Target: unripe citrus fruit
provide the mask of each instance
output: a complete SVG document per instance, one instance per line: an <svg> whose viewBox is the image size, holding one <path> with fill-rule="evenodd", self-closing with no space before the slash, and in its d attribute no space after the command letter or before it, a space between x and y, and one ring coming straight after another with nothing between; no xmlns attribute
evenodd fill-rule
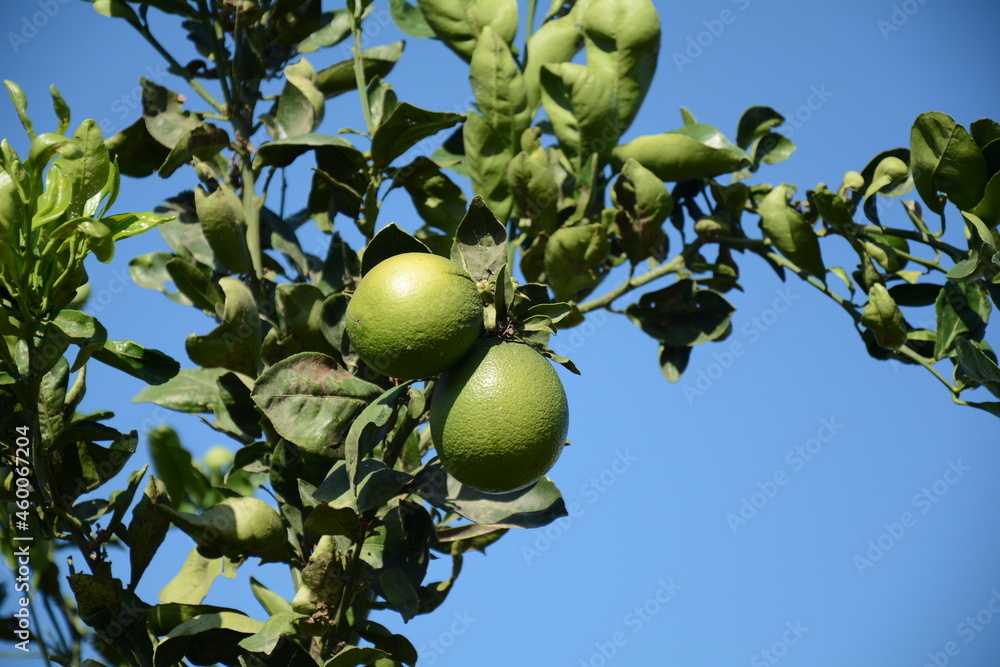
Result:
<svg viewBox="0 0 1000 667"><path fill-rule="evenodd" d="M458 361L474 344L482 329L482 305L474 282L457 264L443 257L427 253L405 253L382 260L361 279L347 307L347 332L353 345L364 362L382 374L404 380L417 379L438 374Z"/></svg>
<svg viewBox="0 0 1000 667"><path fill-rule="evenodd" d="M429 417L432 437L443 465L453 477L464 484L483 491L497 493L519 490L535 482L553 466L563 450L568 427L568 404L562 384L550 362L528 345L493 338L480 340L464 358L443 374L434 390Z"/></svg>
<svg viewBox="0 0 1000 667"><path fill-rule="evenodd" d="M224 555L231 558L254 556L270 561L282 560L286 553L286 530L279 513L262 500L250 497L235 497L225 499L209 508L199 516L177 511L165 505L155 505L157 509L167 515L173 523L195 540L202 555L208 558L217 558Z"/></svg>

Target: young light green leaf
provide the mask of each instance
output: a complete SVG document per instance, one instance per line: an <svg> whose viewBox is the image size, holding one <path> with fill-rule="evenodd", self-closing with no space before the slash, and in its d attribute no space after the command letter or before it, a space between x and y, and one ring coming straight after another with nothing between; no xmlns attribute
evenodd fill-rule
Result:
<svg viewBox="0 0 1000 667"><path fill-rule="evenodd" d="M641 136L612 150L611 165L619 170L626 159L633 158L664 181L677 182L694 178L711 178L747 167L752 164L750 157L741 149L731 144L716 130L702 124L687 125L670 133Z"/></svg>
<svg viewBox="0 0 1000 667"><path fill-rule="evenodd" d="M869 300L862 313L861 323L875 334L878 344L885 349L897 350L907 342L907 334L902 313L882 283L874 283L868 292Z"/></svg>
<svg viewBox="0 0 1000 667"><path fill-rule="evenodd" d="M465 162L472 185L472 191L482 199L498 220L505 221L509 218L513 205L513 200L508 184L507 175L508 167L515 154L513 148L507 145L504 139L477 113L469 111L463 129Z"/></svg>
<svg viewBox="0 0 1000 667"><path fill-rule="evenodd" d="M410 36L420 38L434 38L435 34L421 12L414 6L403 0L390 0L390 13L394 23L401 31Z"/></svg>
<svg viewBox="0 0 1000 667"><path fill-rule="evenodd" d="M151 475L145 490L133 511L131 520L123 538L129 549L130 571L130 589L134 590L165 538L170 526L169 519L156 511L152 505L170 503L164 482Z"/></svg>
<svg viewBox="0 0 1000 667"><path fill-rule="evenodd" d="M441 41L467 62L471 59L473 50L485 26L490 26L508 44L512 43L518 29L518 6L516 0L417 0L417 5L426 22Z"/></svg>
<svg viewBox="0 0 1000 667"><path fill-rule="evenodd" d="M222 558L210 559L205 558L199 554L196 547L189 554L186 560L177 574L160 592L158 600L162 603L172 603L194 605L200 604L204 599L221 569Z"/></svg>
<svg viewBox="0 0 1000 667"><path fill-rule="evenodd" d="M540 72L544 65L568 62L577 54L583 45L583 33L575 17L575 13L570 15L547 21L527 39L527 61L523 73L525 84L529 111L533 115L541 102Z"/></svg>
<svg viewBox="0 0 1000 667"><path fill-rule="evenodd" d="M187 413L211 413L219 399L217 384L218 378L226 373L225 369L215 368L180 369L179 373L164 384L145 387L131 400L135 403L150 402L169 409Z"/></svg>
<svg viewBox="0 0 1000 667"><path fill-rule="evenodd" d="M522 133L528 128L531 119L527 104L527 95L523 78L508 44L489 26L485 26L474 48L470 62L469 79L480 113L485 121L500 135L508 146L517 147Z"/></svg>
<svg viewBox="0 0 1000 667"><path fill-rule="evenodd" d="M357 89L357 81L354 69L354 62L352 58L334 64L319 71L316 77L316 86L326 100ZM399 41L391 44L373 47L362 51L362 55L365 72L366 84L371 84L376 77L384 79L391 73L402 54L405 46L404 42Z"/></svg>
<svg viewBox="0 0 1000 667"><path fill-rule="evenodd" d="M648 91L655 73L660 43L660 23L657 11L651 0L590 0L579 16L585 38L588 68L601 70L608 74L617 113L616 131L618 136L623 135L634 119Z"/></svg>
<svg viewBox="0 0 1000 667"><path fill-rule="evenodd" d="M614 88L611 76L608 72L573 63L543 65L540 75L542 102L560 144L567 153L578 158L581 164L593 153L604 157L614 147L623 129L619 121Z"/></svg>
<svg viewBox="0 0 1000 667"><path fill-rule="evenodd" d="M610 244L603 226L598 223L580 226L559 228L551 237L545 247L544 258L545 271L556 301L568 301L587 293L601 281L601 267L610 250Z"/></svg>
<svg viewBox="0 0 1000 667"><path fill-rule="evenodd" d="M507 175L509 187L513 197L517 213L522 219L522 225L527 221L532 234L546 233L550 234L558 228L557 206L559 201L559 189L551 170L540 164L523 151L510 162Z"/></svg>
<svg viewBox="0 0 1000 667"><path fill-rule="evenodd" d="M206 239L219 260L233 273L246 273L253 270L250 254L247 247L243 206L238 196L230 187L222 187L209 194L200 186L195 189L195 204L199 220Z"/></svg>
<svg viewBox="0 0 1000 667"><path fill-rule="evenodd" d="M788 187L783 184L772 189L760 204L758 211L761 217L761 225L764 232L777 249L786 257L813 276L825 282L826 273L819 246L818 238L810 225L799 211L788 204Z"/></svg>

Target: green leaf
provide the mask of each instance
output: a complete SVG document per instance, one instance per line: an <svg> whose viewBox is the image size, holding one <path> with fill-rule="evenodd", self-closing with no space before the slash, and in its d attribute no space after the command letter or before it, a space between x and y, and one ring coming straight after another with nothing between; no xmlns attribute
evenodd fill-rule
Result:
<svg viewBox="0 0 1000 667"><path fill-rule="evenodd" d="M108 340L102 349L96 350L92 353L92 357L105 364L144 381L149 384L161 384L173 377L179 372L179 364L169 356L157 350L145 348L132 341L126 340Z"/></svg>
<svg viewBox="0 0 1000 667"><path fill-rule="evenodd" d="M274 614L264 623L263 627L254 634L241 640L238 645L245 650L266 655L271 655L282 637L294 635L298 633L296 621L307 616L289 611Z"/></svg>
<svg viewBox="0 0 1000 667"><path fill-rule="evenodd" d="M610 244L603 226L598 223L574 227L563 227L554 232L545 246L544 255L544 263L547 280L557 301L569 301L586 294L600 283L604 276L603 264L610 251Z"/></svg>
<svg viewBox="0 0 1000 667"><path fill-rule="evenodd" d="M473 279L477 283L497 274L507 260L506 230L480 196L476 196L471 203L468 211L457 229L455 243L452 253L452 260L462 265Z"/></svg>
<svg viewBox="0 0 1000 667"><path fill-rule="evenodd" d="M396 106L382 124L376 129L372 139L371 152L373 163L376 169L383 169L388 166L396 159L422 140L457 124L463 120L463 115L454 113L429 111L403 102Z"/></svg>
<svg viewBox="0 0 1000 667"><path fill-rule="evenodd" d="M920 307L933 305L937 299L943 286L939 284L921 282L914 284L903 283L892 286L888 291L893 300L900 306L911 307Z"/></svg>
<svg viewBox="0 0 1000 667"><path fill-rule="evenodd" d="M948 280L939 294L935 303L937 327L934 355L937 360L951 355L956 341L961 335L976 339L981 338L992 308L985 289L977 282L957 282Z"/></svg>
<svg viewBox="0 0 1000 667"><path fill-rule="evenodd" d="M712 178L750 166L752 162L744 151L728 142L715 128L702 124L691 124L669 133L641 136L613 149L611 163L618 170L627 159L633 158L664 181L677 182L695 178Z"/></svg>
<svg viewBox="0 0 1000 667"><path fill-rule="evenodd" d="M736 145L745 150L749 150L750 146L758 139L769 133L771 129L779 126L784 122L785 118L771 107L763 106L752 106L745 110L740 119L736 137Z"/></svg>
<svg viewBox="0 0 1000 667"><path fill-rule="evenodd" d="M97 123L89 118L81 124L73 136L74 141L84 154L78 159L59 158L59 162L66 177L71 184L72 201L67 210L68 219L83 216L92 216L97 210L99 198L95 197L106 188L111 172L111 166L108 151Z"/></svg>
<svg viewBox="0 0 1000 667"><path fill-rule="evenodd" d="M516 209L522 220L522 225L526 220L530 225L531 234L545 233L550 234L558 228L559 224L557 209L559 198L559 189L551 170L534 160L526 153L522 151L511 162L508 168L508 184L513 197Z"/></svg>
<svg viewBox="0 0 1000 667"><path fill-rule="evenodd" d="M987 182L986 162L976 143L966 130L949 116L939 112L928 112L918 116L911 131L911 160L910 165L916 187L922 199L932 211L939 213L943 211L944 199L937 194L942 191L959 209L970 211L981 201Z"/></svg>
<svg viewBox="0 0 1000 667"><path fill-rule="evenodd" d="M165 161L171 152L170 148L157 141L150 133L147 127L145 119L140 118L129 126L110 137L105 142L111 159L115 160L122 174L133 177L140 178L148 176L156 172Z"/></svg>
<svg viewBox="0 0 1000 667"><path fill-rule="evenodd" d="M324 667L357 667L365 665L377 665L380 660L389 654L376 648L370 647L360 647L348 644L342 647L334 656L325 663Z"/></svg>
<svg viewBox="0 0 1000 667"><path fill-rule="evenodd" d="M407 233L394 223L390 223L381 229L372 239L366 248L361 260L361 273L363 277L376 265L382 261L396 255L410 252L429 253L427 246Z"/></svg>
<svg viewBox="0 0 1000 667"><path fill-rule="evenodd" d="M337 366L332 358L316 353L300 353L277 363L269 368L257 379L251 397L280 436L306 450L314 452L330 452L343 443L351 423L367 404L382 393L382 388L355 377Z"/></svg>
<svg viewBox="0 0 1000 667"><path fill-rule="evenodd" d="M420 38L434 38L436 34L424 18L422 13L414 6L403 0L390 0L390 13L394 23L401 31L410 36Z"/></svg>
<svg viewBox="0 0 1000 667"><path fill-rule="evenodd" d="M417 0L417 6L426 21L437 37L466 62L470 61L477 41L485 27L489 26L508 44L512 43L518 29L518 6L516 0Z"/></svg>
<svg viewBox="0 0 1000 667"><path fill-rule="evenodd" d="M131 520L122 539L129 546L130 574L129 590L135 590L142 576L164 540L170 527L170 520L154 509L155 504L170 503L165 484L157 478L150 476L146 489L133 511Z"/></svg>
<svg viewBox="0 0 1000 667"><path fill-rule="evenodd" d="M299 61L284 68L285 84L278 98L274 119L274 126L271 133L277 139L310 134L319 126L323 119L325 106L324 93L318 87L318 77L316 71L306 58L302 57Z"/></svg>
<svg viewBox="0 0 1000 667"><path fill-rule="evenodd" d="M166 178L175 173L178 168L194 161L209 162L230 145L229 136L225 130L209 123L201 123L180 135L161 165L157 170L159 176Z"/></svg>
<svg viewBox="0 0 1000 667"><path fill-rule="evenodd" d="M135 403L150 402L172 410L188 413L211 413L219 399L217 381L226 371L220 368L196 368L181 370L172 378L163 384L145 387L131 400Z"/></svg>
<svg viewBox="0 0 1000 667"><path fill-rule="evenodd" d="M273 615L283 613L287 613L292 611L291 603L262 584L252 576L249 579L251 590L254 596L268 614Z"/></svg>
<svg viewBox="0 0 1000 667"><path fill-rule="evenodd" d="M875 334L878 344L885 349L897 350L907 343L907 333L902 314L885 287L880 283L874 283L868 292L869 300L862 313L861 323Z"/></svg>
<svg viewBox="0 0 1000 667"><path fill-rule="evenodd" d="M224 302L221 325L205 336L190 334L185 342L185 347L191 360L205 368L224 368L253 377L257 376L261 360L261 322L256 301L249 287L238 279L230 276L225 276L218 281L224 295Z"/></svg>
<svg viewBox="0 0 1000 667"><path fill-rule="evenodd" d="M359 523L358 509L351 507L335 507L325 504L321 504L314 508L309 514L304 524L304 528L308 533L318 535L341 535L350 537L356 535ZM314 498L321 499L314 494ZM334 499L340 498L339 494Z"/></svg>
<svg viewBox="0 0 1000 667"><path fill-rule="evenodd" d="M141 234L160 225L170 219L170 216L162 216L152 212L144 212L140 213L130 213L108 216L101 218L101 222L109 228L112 236L112 240L116 242L120 240Z"/></svg>
<svg viewBox="0 0 1000 667"><path fill-rule="evenodd" d="M663 182L650 171L633 159L629 159L624 164L612 190L612 200L618 209L615 224L619 241L633 265L651 257L663 262L667 252L667 238L662 226L673 209L674 202Z"/></svg>
<svg viewBox="0 0 1000 667"><path fill-rule="evenodd" d="M22 88L12 81L4 80L4 84L13 105L21 123L28 135L29 139L35 139L35 134L32 125L27 113L28 102Z"/></svg>
<svg viewBox="0 0 1000 667"><path fill-rule="evenodd" d="M100 14L106 17L113 18L122 18L134 26L139 26L140 24L138 17L132 8L122 0L94 0L93 5L94 9Z"/></svg>
<svg viewBox="0 0 1000 667"><path fill-rule="evenodd" d="M405 487L412 481L412 476L404 472L390 468L380 460L375 458L366 458L361 461L355 474L357 481L357 512L362 513L383 507L396 496L406 495Z"/></svg>
<svg viewBox="0 0 1000 667"><path fill-rule="evenodd" d="M965 338L958 338L955 343L955 347L959 364L969 380L984 387L995 396L1000 397L1000 368L995 361L985 354L977 345Z"/></svg>
<svg viewBox="0 0 1000 667"><path fill-rule="evenodd" d="M296 48L299 53L309 53L333 46L341 42L351 34L350 29L352 18L352 13L345 8L322 13L322 23L321 27L299 42Z"/></svg>
<svg viewBox="0 0 1000 667"><path fill-rule="evenodd" d="M542 104L549 118L561 146L567 154L578 157L578 161L581 165L592 153L604 157L614 148L622 130L619 122L615 96L614 80L609 72L573 63L543 65L540 75Z"/></svg>
<svg viewBox="0 0 1000 667"><path fill-rule="evenodd" d="M426 574L430 558L429 547L436 539L434 523L428 512L422 505L408 501L401 501L399 505L390 509L383 517L375 532L365 541L361 553L361 559L378 573L388 576L375 582L375 590L389 601L406 621L417 613L417 602L416 591Z"/></svg>
<svg viewBox="0 0 1000 667"><path fill-rule="evenodd" d="M971 211L977 216L987 225L994 230L1000 227L1000 172L996 172L988 182L985 188L984 195L980 203Z"/></svg>
<svg viewBox="0 0 1000 667"><path fill-rule="evenodd" d="M616 133L620 137L632 123L650 87L655 73L660 44L660 22L654 3L649 0L590 0L579 17L585 38L588 68L608 73L617 112Z"/></svg>
<svg viewBox="0 0 1000 667"><path fill-rule="evenodd" d="M180 294L187 298L188 302L215 317L224 311L224 299L219 288L212 279L212 270L202 265L193 263L179 257L173 256L165 263L164 267L169 278L173 280Z"/></svg>
<svg viewBox="0 0 1000 667"><path fill-rule="evenodd" d="M199 126L203 120L198 114L182 110L183 96L144 78L139 79L142 95L143 118L149 135L163 146L172 150L185 134Z"/></svg>
<svg viewBox="0 0 1000 667"><path fill-rule="evenodd" d="M225 611L234 612L239 610L211 605L176 603L160 603L150 608L147 625L151 633L158 637L162 637L181 624L203 614L216 613Z"/></svg>
<svg viewBox="0 0 1000 667"><path fill-rule="evenodd" d="M124 435L97 422L86 420L78 420L68 429L60 432L50 452L46 456L46 463L52 471L53 481L63 492L65 501L72 502L76 498L101 486L120 472L134 453L139 442L136 430ZM106 448L96 444L94 440L111 440L110 446Z"/></svg>
<svg viewBox="0 0 1000 667"><path fill-rule="evenodd" d="M102 263L109 263L113 257L114 253L114 243L110 231L106 225L100 221L84 220L76 225L76 229L84 235L89 249Z"/></svg>
<svg viewBox="0 0 1000 667"><path fill-rule="evenodd" d="M418 156L414 161L397 171L393 178L392 187L402 186L410 196L413 204L421 218L425 223L442 231L449 236L453 236L467 209L467 201L462 189L447 177L436 163L423 156Z"/></svg>
<svg viewBox="0 0 1000 667"><path fill-rule="evenodd" d="M74 372L79 370L86 362L94 351L103 348L107 340L107 332L104 326L93 316L76 310L62 309L53 323L68 337L70 342L80 346L80 351L69 371Z"/></svg>
<svg viewBox="0 0 1000 667"><path fill-rule="evenodd" d="M570 61L579 51L583 45L583 33L574 13L570 15L547 21L529 37L527 45L528 59L523 73L528 99L529 110L533 115L541 101L541 89L539 81L542 67L548 64L555 64Z"/></svg>
<svg viewBox="0 0 1000 667"><path fill-rule="evenodd" d="M316 77L316 86L327 100L345 93L357 90L357 84L353 58L337 63L319 71ZM376 77L383 79L388 76L401 56L405 45L401 40L388 45L379 46L363 50L362 55L365 71L366 85L371 83Z"/></svg>
<svg viewBox="0 0 1000 667"><path fill-rule="evenodd" d="M464 154L473 193L483 199L498 220L506 222L512 210L513 201L508 184L507 173L509 165L515 154L514 149L506 144L505 140L476 112L468 112L463 129Z"/></svg>
<svg viewBox="0 0 1000 667"><path fill-rule="evenodd" d="M856 226L846 202L835 193L831 191L824 185L820 184L815 191L809 191L807 195L811 205L817 210L825 223L838 232L844 235L852 234Z"/></svg>
<svg viewBox="0 0 1000 667"><path fill-rule="evenodd" d="M689 347L722 338L730 329L731 317L735 309L723 296L713 290L699 289L693 280L684 279L670 286L642 295L637 302L626 307L626 315L647 334L660 341L663 346L675 348Z"/></svg>
<svg viewBox="0 0 1000 667"><path fill-rule="evenodd" d="M504 494L489 494L475 490L463 485L448 474L438 460L434 459L416 472L417 493L432 505L446 511L454 512L476 523L498 527L525 528L537 528L548 524L567 513L562 496L551 480L545 477L526 489Z"/></svg>
<svg viewBox="0 0 1000 667"><path fill-rule="evenodd" d="M156 475L162 480L172 507L182 512L193 512L222 500L221 494L213 489L209 481L201 471L195 467L191 454L183 447L177 434L173 429L165 425L158 425L147 433L150 456ZM163 495L160 491L154 499L160 500Z"/></svg>
<svg viewBox="0 0 1000 667"><path fill-rule="evenodd" d="M788 204L788 186L783 184L771 190L760 204L758 211L761 217L761 225L764 232L777 249L787 258L812 275L825 283L826 273L819 246L818 238L810 225L799 211Z"/></svg>
<svg viewBox="0 0 1000 667"><path fill-rule="evenodd" d="M754 169L762 163L773 165L787 160L796 149L795 144L786 136L778 133L770 132L760 138L753 146L751 154Z"/></svg>
<svg viewBox="0 0 1000 667"><path fill-rule="evenodd" d="M531 118L527 104L527 95L524 81L508 43L489 26L485 26L472 54L469 73L469 79L479 111L486 123L492 127L508 146L515 147L519 145L521 134L530 126Z"/></svg>
<svg viewBox="0 0 1000 667"><path fill-rule="evenodd" d="M165 265L176 256L170 253L161 251L149 253L133 258L129 263L129 270L130 276L135 284L143 288L154 289L164 294L173 301L182 305L193 305L185 295L178 292L169 292L164 284L172 279Z"/></svg>
<svg viewBox="0 0 1000 667"><path fill-rule="evenodd" d="M403 663L414 666L418 658L416 649L412 645L404 636L393 633L383 626L371 620L366 620L356 625L354 629L364 639L370 642L377 648L384 651L398 663Z"/></svg>
<svg viewBox="0 0 1000 667"><path fill-rule="evenodd" d="M351 489L357 488L360 461L371 453L373 449L384 442L395 423L400 397L405 395L411 383L407 382L383 391L380 396L364 408L351 425L346 438L345 456Z"/></svg>
<svg viewBox="0 0 1000 667"><path fill-rule="evenodd" d="M208 664L222 663L229 664L237 664L237 656L241 653L237 644L232 641L234 633L245 635L254 635L263 629L264 624L239 612L222 611L201 614L175 627L156 645L154 653L154 663L156 667L172 665L181 662L186 656L190 661L189 650L196 647L199 662L204 661Z"/></svg>
<svg viewBox="0 0 1000 667"><path fill-rule="evenodd" d="M250 254L247 248L243 203L230 187L222 187L209 194L200 186L195 191L195 205L204 235L219 261L228 269L235 273L247 273L253 270Z"/></svg>
<svg viewBox="0 0 1000 667"><path fill-rule="evenodd" d="M683 373L686 369L688 364L692 348L688 346L674 347L663 344L661 344L659 350L659 361L663 375L669 382L674 383L678 382Z"/></svg>
<svg viewBox="0 0 1000 667"><path fill-rule="evenodd" d="M339 153L348 154L352 157L361 156L360 152L348 141L340 137L317 134L304 134L306 135L292 136L265 143L258 150L254 163L254 169L266 166L285 167L289 165L300 155L311 150L327 150L335 155Z"/></svg>

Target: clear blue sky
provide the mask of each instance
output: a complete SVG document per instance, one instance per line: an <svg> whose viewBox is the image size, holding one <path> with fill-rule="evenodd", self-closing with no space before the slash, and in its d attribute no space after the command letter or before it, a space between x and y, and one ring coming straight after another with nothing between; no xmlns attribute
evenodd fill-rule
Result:
<svg viewBox="0 0 1000 667"><path fill-rule="evenodd" d="M621 316L610 316L553 340L584 371L581 377L563 375L571 404L570 446L552 473L574 515L546 529L514 532L481 556L470 555L456 589L441 610L403 625L395 616L381 619L421 648L421 665L668 665L899 666L945 665L995 667L1000 659L1000 424L995 417L951 404L946 391L926 372L871 359L840 309L794 278L784 285L765 267L747 257L741 265L746 293L728 295L737 309L729 342L697 348L679 385L665 383L656 364L656 344ZM965 125L982 116L1000 117L998 82L1000 4L993 2L779 2L657 2L664 32L656 81L629 137L676 128L681 105L733 137L740 113L749 105L769 104L797 123L786 128L799 148L790 161L758 173L757 181L838 185L845 170L859 170L882 149L908 145L910 124L921 111L943 110ZM26 89L38 130L53 126L46 87L55 82L71 105L76 123L89 116L117 131L138 117L138 76L184 91L153 52L123 24L101 18L83 2L5 2L0 9L0 74ZM101 318L113 338L130 338L170 353L189 367L182 345L186 334L210 330L209 320L130 283L126 260L165 247L157 234L122 243L112 265L90 264L94 298L87 309ZM435 110L464 110L469 92L460 60L437 43L408 39L406 53L391 78L401 99ZM93 363L87 407L115 409L118 429L144 428L165 418L197 454L222 440L192 418L129 402L141 384ZM219 580L208 602L243 605L258 618L262 612L246 591L250 572L291 596L283 571L246 565L237 581ZM183 169L170 182L125 180L117 211L146 210L195 180ZM175 533L147 572L140 593L151 602L192 544ZM346 95L328 106L324 131L359 125L356 99ZM414 230L417 222L405 195L389 196L381 218ZM400 39L380 0L367 46ZM9 39L47 5L58 10L23 44ZM9 104L0 101L0 133L26 146ZM318 68L346 57L339 48L309 57ZM743 526L731 522L745 500L760 506ZM828 265L851 261L840 248L824 243ZM305 177L288 194L302 202ZM743 344L739 356L725 357L731 341ZM447 564L440 560L429 576L445 577Z"/></svg>

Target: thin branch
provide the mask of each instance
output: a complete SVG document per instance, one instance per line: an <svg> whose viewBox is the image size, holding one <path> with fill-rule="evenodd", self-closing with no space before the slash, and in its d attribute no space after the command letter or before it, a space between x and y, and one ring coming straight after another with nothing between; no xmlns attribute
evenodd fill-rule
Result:
<svg viewBox="0 0 1000 667"><path fill-rule="evenodd" d="M596 309L610 307L614 300L635 289L667 275L677 272L685 268L689 259L706 243L707 239L699 238L686 247L683 251L668 262L664 263L637 277L633 277L632 272L635 267L631 267L628 279L622 284L601 296L578 305L580 313L586 313Z"/></svg>
<svg viewBox="0 0 1000 667"><path fill-rule="evenodd" d="M801 278L822 292L847 311L851 316L855 323L860 323L861 319L861 314L857 311L857 307L850 301L842 297L832 290L820 280L802 269L796 264L783 256L772 251L764 253L765 257L797 274Z"/></svg>

